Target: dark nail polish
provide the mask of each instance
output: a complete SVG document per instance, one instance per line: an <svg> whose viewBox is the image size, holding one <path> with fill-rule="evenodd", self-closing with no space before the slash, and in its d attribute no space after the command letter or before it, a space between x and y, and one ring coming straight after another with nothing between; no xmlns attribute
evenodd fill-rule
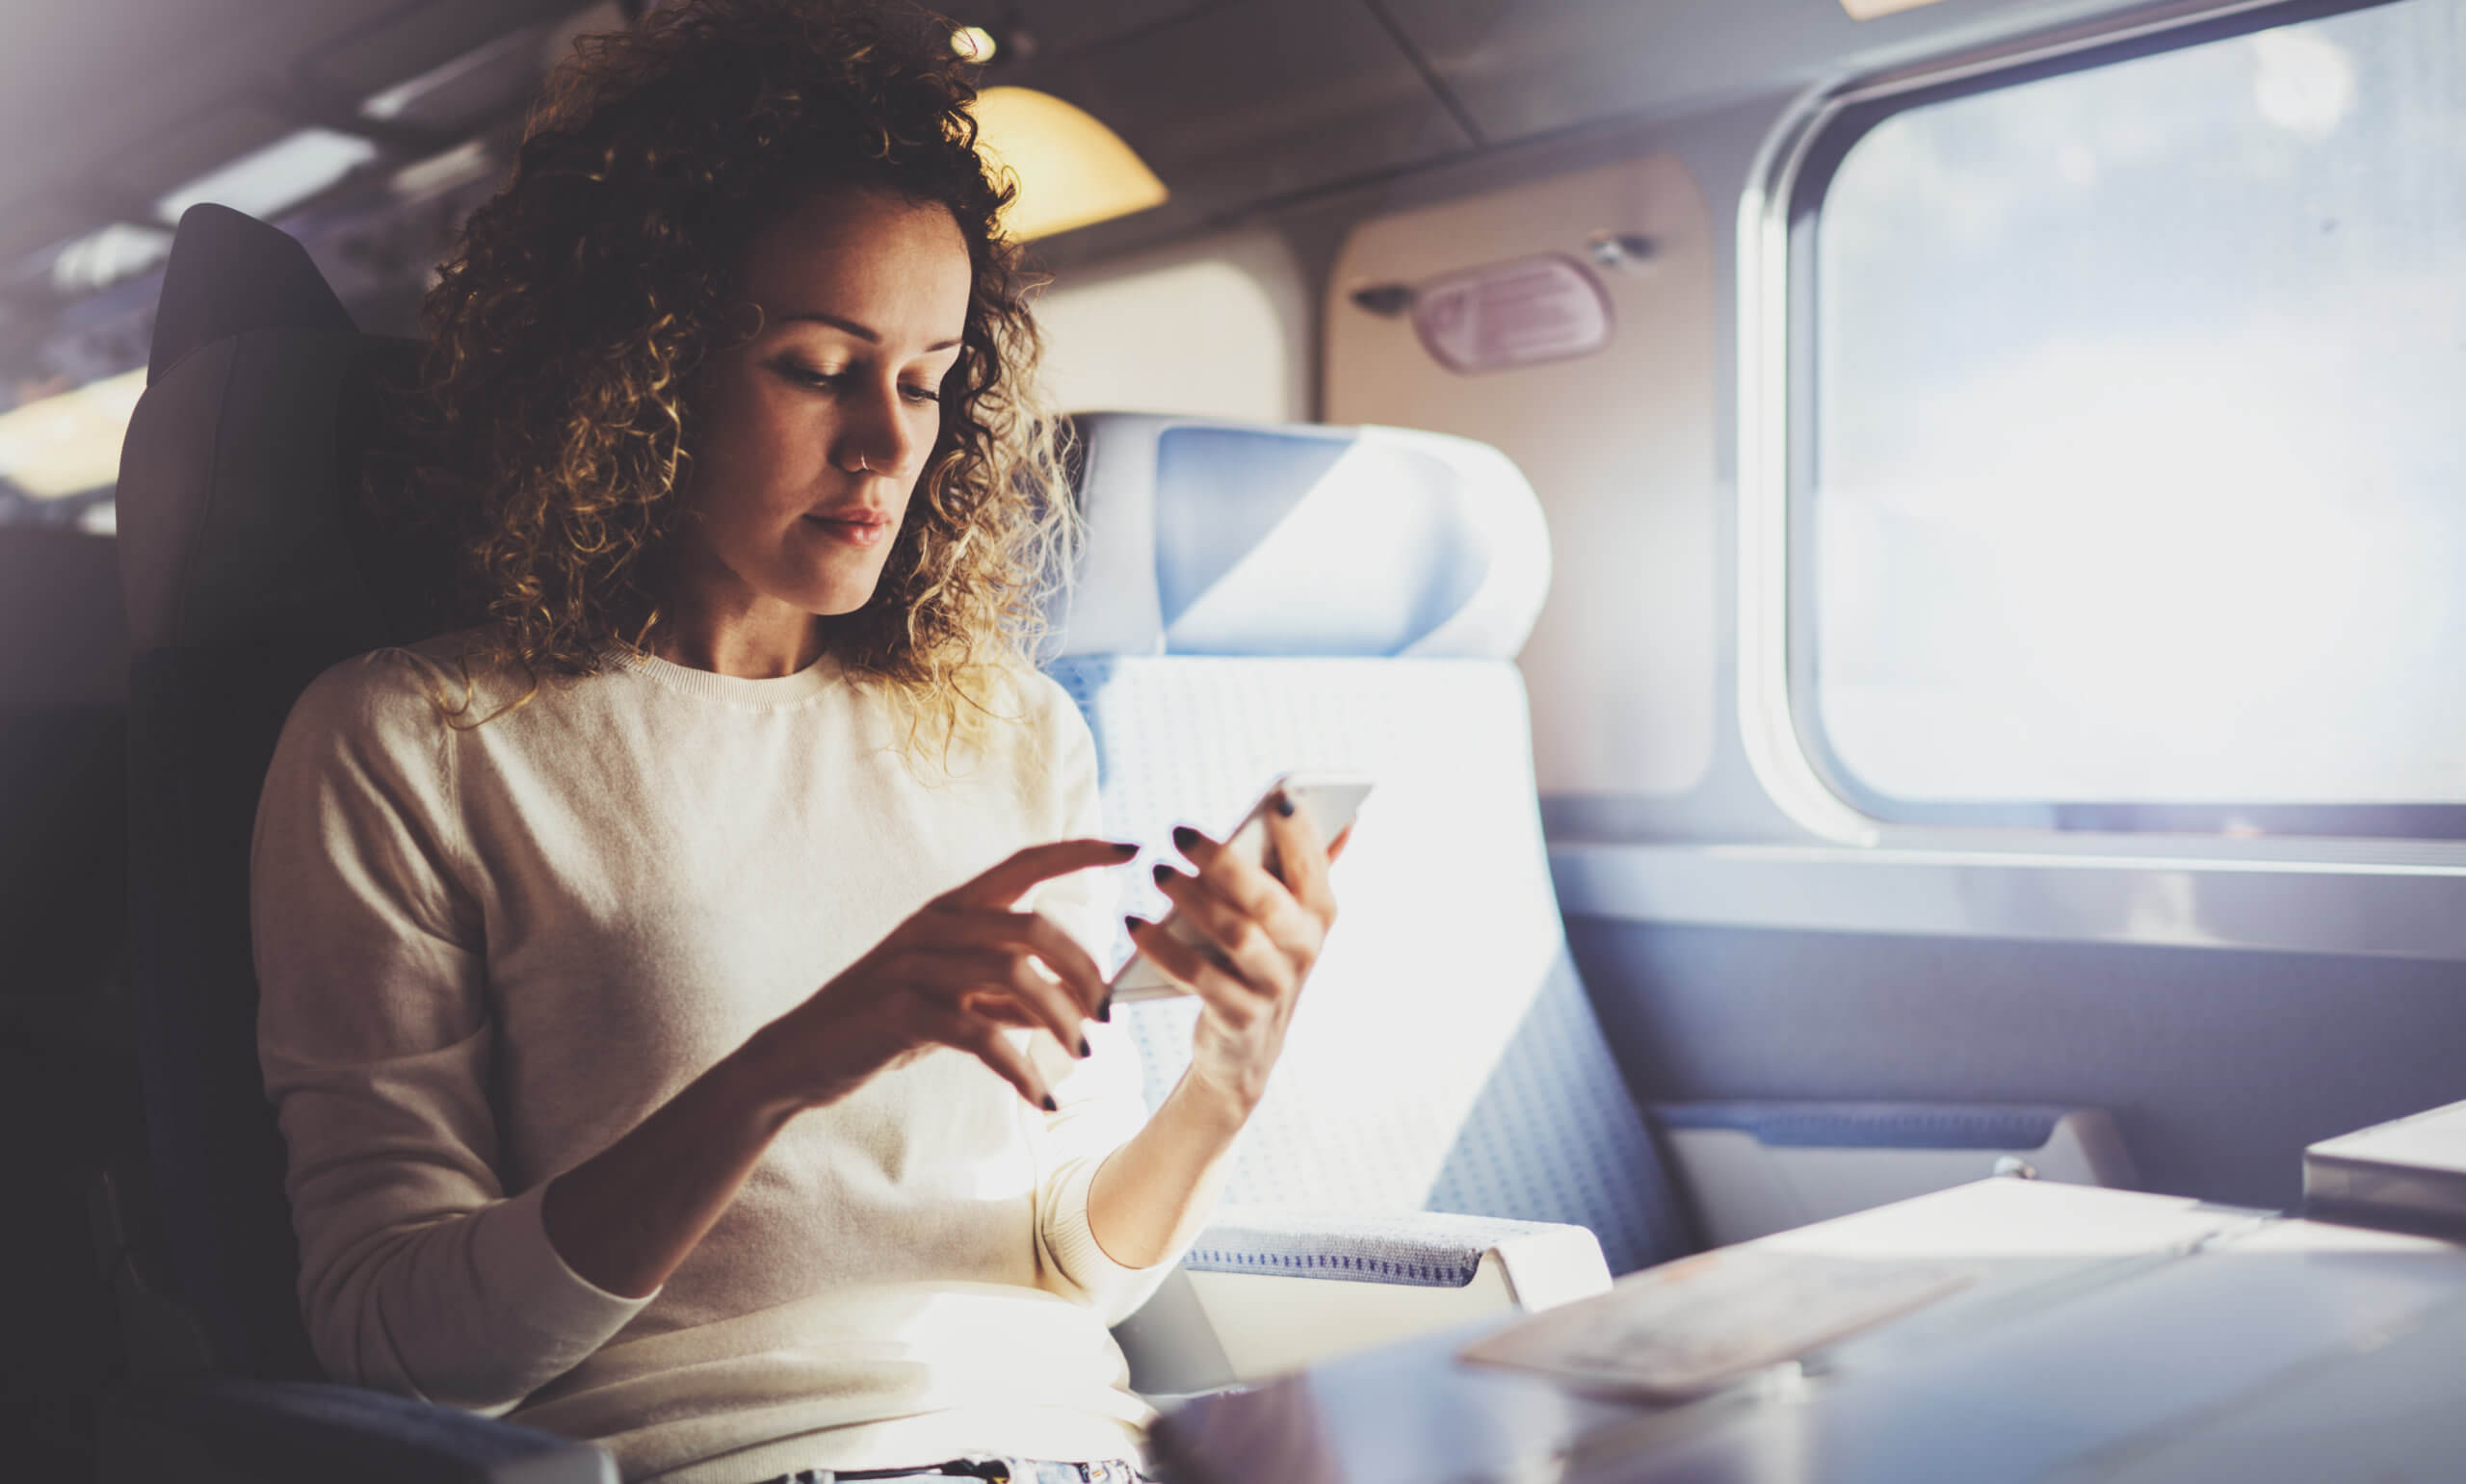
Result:
<svg viewBox="0 0 2466 1484"><path fill-rule="evenodd" d="M1104 1000L1099 1006L1095 1018L1101 1023L1110 1023L1113 999L1112 992L1108 992Z"/></svg>
<svg viewBox="0 0 2466 1484"><path fill-rule="evenodd" d="M1114 843L1111 847L1117 854L1126 860L1138 854L1141 846L1134 843Z"/></svg>
<svg viewBox="0 0 2466 1484"><path fill-rule="evenodd" d="M1041 1105L1044 1110L1048 1112L1058 1111L1058 1106L1053 1096L1049 1093L1042 1098Z"/></svg>
<svg viewBox="0 0 2466 1484"><path fill-rule="evenodd" d="M1084 1059L1090 1054L1090 1046L1084 1034L1079 1039L1077 1046L1077 1054Z"/></svg>
<svg viewBox="0 0 2466 1484"><path fill-rule="evenodd" d="M1177 847L1187 852L1199 843L1202 838L1194 828L1184 825L1173 827L1172 838Z"/></svg>
<svg viewBox="0 0 2466 1484"><path fill-rule="evenodd" d="M1159 886L1165 885L1174 873L1170 866L1160 862L1153 869L1153 878Z"/></svg>
<svg viewBox="0 0 2466 1484"><path fill-rule="evenodd" d="M1275 808L1280 816L1291 818L1296 812L1296 805L1289 795L1279 793L1275 800Z"/></svg>

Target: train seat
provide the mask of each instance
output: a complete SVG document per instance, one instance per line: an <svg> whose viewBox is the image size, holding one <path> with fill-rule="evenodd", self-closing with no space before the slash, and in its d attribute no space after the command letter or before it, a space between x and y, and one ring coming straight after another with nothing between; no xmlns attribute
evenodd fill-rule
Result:
<svg viewBox="0 0 2466 1484"><path fill-rule="evenodd" d="M1105 413L1075 419L1086 544L1074 585L1056 598L1051 673L1074 695L1095 733L1108 827L1127 838L1162 842L1175 822L1225 828L1272 776L1290 769L1362 773L1377 780L1336 880L1343 910L1229 1180L1219 1223L1125 1340L1141 1389L1182 1391L1224 1376L1158 1376L1140 1327L1206 1310L1234 1375L1301 1363L1317 1346L1370 1343L1385 1325L1437 1324L1465 1312L1446 1301L1339 1293L1365 1285L1309 1284L1279 1300L1265 1274L1377 1277L1389 1285L1460 1290L1456 1305L1551 1302L1688 1250L1687 1229L1653 1139L1605 1041L1565 944L1542 843L1525 693L1513 660L1548 590L1549 541L1531 485L1497 450L1461 438L1378 428L1275 427ZM1147 1002L1120 1010L1142 1053L1151 1103L1161 1100L1187 1062L1194 1002ZM1280 1306L1303 1334L1268 1334Z"/></svg>
<svg viewBox="0 0 2466 1484"><path fill-rule="evenodd" d="M81 1453L82 1404L112 1374L118 1355L95 1332L108 1329L108 1300L92 1282L84 1192L94 1169L131 1159L141 1141L120 986L125 872L124 651L112 539L65 525L0 524L0 1161L11 1173L13 1203L7 1249L21 1279L0 1304L0 1436L9 1439L0 1475L64 1477Z"/></svg>
<svg viewBox="0 0 2466 1484"><path fill-rule="evenodd" d="M118 494L120 575L129 628L130 971L157 1200L185 1321L130 1322L138 1384L106 1398L101 1474L107 1481L194 1474L209 1457L236 1477L382 1477L615 1484L614 1461L596 1447L426 1403L317 1381L295 1294L297 1254L284 1197L282 1140L260 1086L253 1034L256 996L247 905L249 846L257 793L288 707L316 673L349 655L425 633L406 595L442 589L442 567L420 573L421 543L381 528L356 501L358 461L380 436L383 384L405 362L407 346L359 334L305 252L285 234L222 206L197 205L182 217L166 274L145 391L125 438ZM171 1331L196 1338L188 1344L144 1344Z"/></svg>

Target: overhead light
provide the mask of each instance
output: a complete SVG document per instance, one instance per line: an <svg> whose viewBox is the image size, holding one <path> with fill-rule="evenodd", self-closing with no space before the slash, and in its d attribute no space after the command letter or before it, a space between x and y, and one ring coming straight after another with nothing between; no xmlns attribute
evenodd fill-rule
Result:
<svg viewBox="0 0 2466 1484"><path fill-rule="evenodd" d="M419 74L367 96L358 110L367 118L389 122L423 109L433 116L439 111L432 101L439 96L448 99L444 112L453 113L454 90L464 87L477 77L484 86L489 80L484 75L495 69L535 73L538 65L538 30L535 28L517 29Z"/></svg>
<svg viewBox="0 0 2466 1484"><path fill-rule="evenodd" d="M998 43L992 34L984 28L975 26L962 26L952 32L951 43L954 53L964 60L979 64L990 63L998 50Z"/></svg>
<svg viewBox="0 0 2466 1484"><path fill-rule="evenodd" d="M122 442L136 404L145 389L145 369L139 369L0 412L0 476L35 499L56 499L115 484Z"/></svg>
<svg viewBox="0 0 2466 1484"><path fill-rule="evenodd" d="M81 297L148 269L168 255L172 235L167 230L116 222L60 247L50 262L49 276L54 293L63 298Z"/></svg>
<svg viewBox="0 0 2466 1484"><path fill-rule="evenodd" d="M367 139L312 126L230 162L159 197L155 209L166 221L174 221L191 206L210 200L265 221L324 190L377 155L377 146Z"/></svg>
<svg viewBox="0 0 2466 1484"><path fill-rule="evenodd" d="M393 195L404 199L425 199L497 171L499 166L485 141L474 139L433 157L407 165L393 172L388 184Z"/></svg>
<svg viewBox="0 0 2466 1484"><path fill-rule="evenodd" d="M1851 18L1858 20L1871 19L1934 3L1937 0L1841 0L1844 8Z"/></svg>
<svg viewBox="0 0 2466 1484"><path fill-rule="evenodd" d="M1105 124L1072 104L1047 93L1020 87L997 87L980 93L975 108L983 151L1014 175L1018 193L1004 221L1011 237L1026 240L1057 234L1161 205L1169 197L1167 188L1132 148Z"/></svg>

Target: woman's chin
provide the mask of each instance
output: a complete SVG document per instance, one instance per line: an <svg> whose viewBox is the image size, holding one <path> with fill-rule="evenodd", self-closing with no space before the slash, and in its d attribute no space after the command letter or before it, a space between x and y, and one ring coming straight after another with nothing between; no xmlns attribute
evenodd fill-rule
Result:
<svg viewBox="0 0 2466 1484"><path fill-rule="evenodd" d="M816 575L801 585L790 599L798 607L817 617L837 617L853 613L866 607L874 599L881 570L878 563L870 563L862 573L829 572Z"/></svg>
<svg viewBox="0 0 2466 1484"><path fill-rule="evenodd" d="M815 616L838 616L853 612L873 602L891 546L887 540L862 544L827 537L787 554L776 574L784 580L777 593Z"/></svg>

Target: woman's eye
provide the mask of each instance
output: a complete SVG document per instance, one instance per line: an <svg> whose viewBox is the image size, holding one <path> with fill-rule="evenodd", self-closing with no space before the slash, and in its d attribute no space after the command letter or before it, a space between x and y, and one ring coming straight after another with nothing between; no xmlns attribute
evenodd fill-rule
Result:
<svg viewBox="0 0 2466 1484"><path fill-rule="evenodd" d="M782 360L774 363L774 370L792 381L814 389L834 391L846 389L853 374L849 370L826 370L793 360ZM918 404L935 404L941 400L938 387L929 384L901 382L898 390L904 401Z"/></svg>
<svg viewBox="0 0 2466 1484"><path fill-rule="evenodd" d="M793 360L783 360L774 363L774 370L792 381L818 388L837 388L846 379L843 372L827 371Z"/></svg>

